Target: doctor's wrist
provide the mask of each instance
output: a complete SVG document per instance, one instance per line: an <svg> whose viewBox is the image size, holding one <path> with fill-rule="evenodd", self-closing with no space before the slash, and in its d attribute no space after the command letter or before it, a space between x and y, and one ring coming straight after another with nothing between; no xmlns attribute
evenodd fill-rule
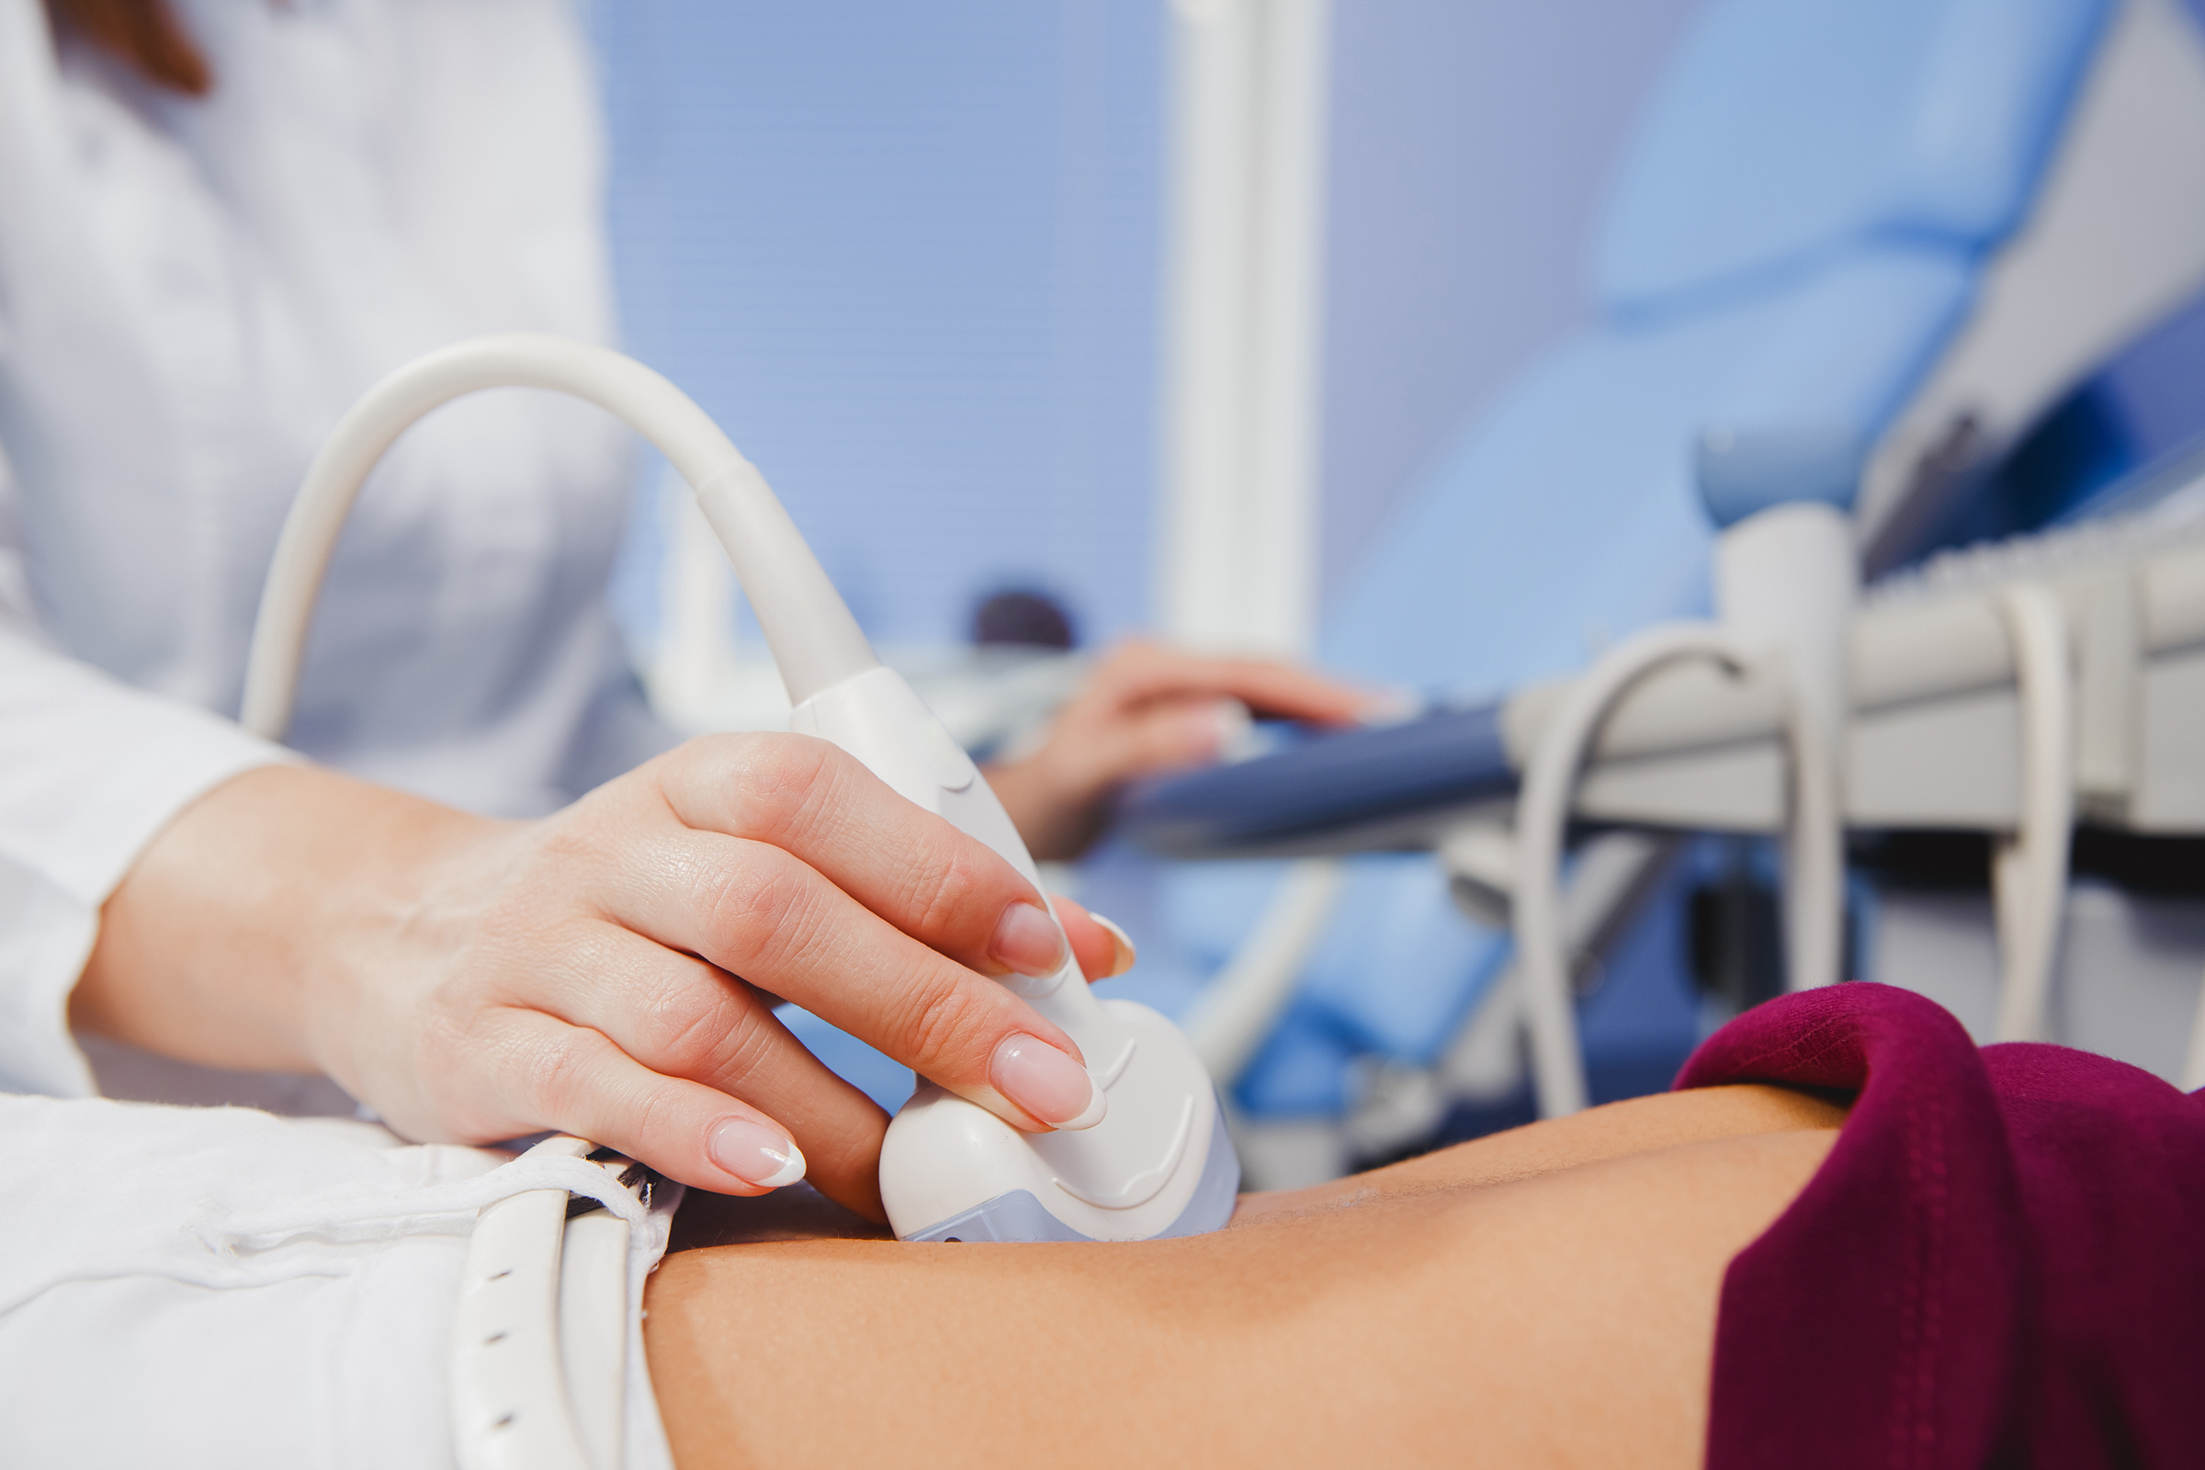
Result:
<svg viewBox="0 0 2205 1470"><path fill-rule="evenodd" d="M155 836L102 907L97 942L69 1002L72 1026L181 1060L239 1070L326 1072L351 1085L323 1053L353 1002L346 994L432 912L426 876L440 855L503 826L312 766L269 766L242 773L199 797Z"/></svg>

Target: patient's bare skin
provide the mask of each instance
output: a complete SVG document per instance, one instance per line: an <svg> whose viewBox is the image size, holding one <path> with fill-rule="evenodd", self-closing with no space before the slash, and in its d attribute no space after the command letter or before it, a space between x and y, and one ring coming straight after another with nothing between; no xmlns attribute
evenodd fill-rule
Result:
<svg viewBox="0 0 2205 1470"><path fill-rule="evenodd" d="M1228 1230L1195 1239L1124 1245L899 1245L817 1196L685 1205L673 1253L651 1282L645 1333L658 1398L681 1470L750 1465L972 1466L1209 1464L1692 1465L1701 1459L1717 1301L1725 1265L1797 1196L1834 1141L1843 1106L1782 1088L1735 1087L1641 1099L1488 1138L1320 1188L1245 1197Z"/></svg>

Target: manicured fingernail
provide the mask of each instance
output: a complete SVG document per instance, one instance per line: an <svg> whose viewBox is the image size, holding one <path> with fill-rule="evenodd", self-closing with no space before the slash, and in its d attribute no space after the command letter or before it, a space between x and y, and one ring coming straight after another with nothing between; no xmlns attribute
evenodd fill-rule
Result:
<svg viewBox="0 0 2205 1470"><path fill-rule="evenodd" d="M1020 1033L1007 1037L995 1050L989 1079L1000 1093L1032 1116L1055 1127L1072 1130L1088 1128L1102 1120L1106 1105L1103 1091L1075 1058L1031 1035Z"/></svg>
<svg viewBox="0 0 2205 1470"><path fill-rule="evenodd" d="M1089 909L1089 916L1111 936L1114 946L1114 952L1110 965L1103 978L1111 978L1127 973L1137 963L1137 950L1130 938L1118 924L1102 915Z"/></svg>
<svg viewBox="0 0 2205 1470"><path fill-rule="evenodd" d="M720 1123L711 1133L708 1143L708 1155L717 1166L751 1184L763 1188L779 1188L803 1180L807 1163L794 1142L772 1129L747 1119L733 1118Z"/></svg>
<svg viewBox="0 0 2205 1470"><path fill-rule="evenodd" d="M990 943L990 954L997 961L1014 972L1031 977L1044 977L1055 973L1063 964L1066 952L1065 941L1053 918L1034 904L1014 902L1003 912Z"/></svg>

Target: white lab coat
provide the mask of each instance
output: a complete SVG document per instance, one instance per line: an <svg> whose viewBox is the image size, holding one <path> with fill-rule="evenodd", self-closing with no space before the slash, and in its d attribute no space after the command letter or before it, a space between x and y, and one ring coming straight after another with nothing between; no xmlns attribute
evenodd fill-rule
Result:
<svg viewBox="0 0 2205 1470"><path fill-rule="evenodd" d="M92 1081L64 1023L66 998L94 940L99 907L145 843L185 804L232 774L282 756L233 725L251 619L279 524L311 453L348 404L376 378L422 351L486 330L537 329L603 342L613 331L601 212L602 143L590 65L567 0L185 0L175 8L213 66L217 88L203 103L157 93L102 56L51 40L40 0L0 0L0 448L8 467L0 523L0 1089L80 1094ZM644 710L602 598L623 518L627 439L594 408L516 390L453 404L409 433L366 487L338 549L310 645L292 743L314 759L471 809L540 813L671 742Z"/></svg>

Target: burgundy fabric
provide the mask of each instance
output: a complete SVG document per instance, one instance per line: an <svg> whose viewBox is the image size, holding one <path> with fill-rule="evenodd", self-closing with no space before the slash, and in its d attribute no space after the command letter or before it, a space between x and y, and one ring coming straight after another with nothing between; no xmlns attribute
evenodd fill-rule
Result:
<svg viewBox="0 0 2205 1470"><path fill-rule="evenodd" d="M1771 1467L2205 1466L2205 1102L2127 1064L2047 1044L1976 1047L1950 1014L1918 994L1853 982L1771 1001L1724 1027L1691 1057L1678 1088L1770 1081L1858 1093L1851 1115L1826 1161L1794 1204L1729 1266L1720 1299L1707 1461L1712 1470Z"/></svg>

